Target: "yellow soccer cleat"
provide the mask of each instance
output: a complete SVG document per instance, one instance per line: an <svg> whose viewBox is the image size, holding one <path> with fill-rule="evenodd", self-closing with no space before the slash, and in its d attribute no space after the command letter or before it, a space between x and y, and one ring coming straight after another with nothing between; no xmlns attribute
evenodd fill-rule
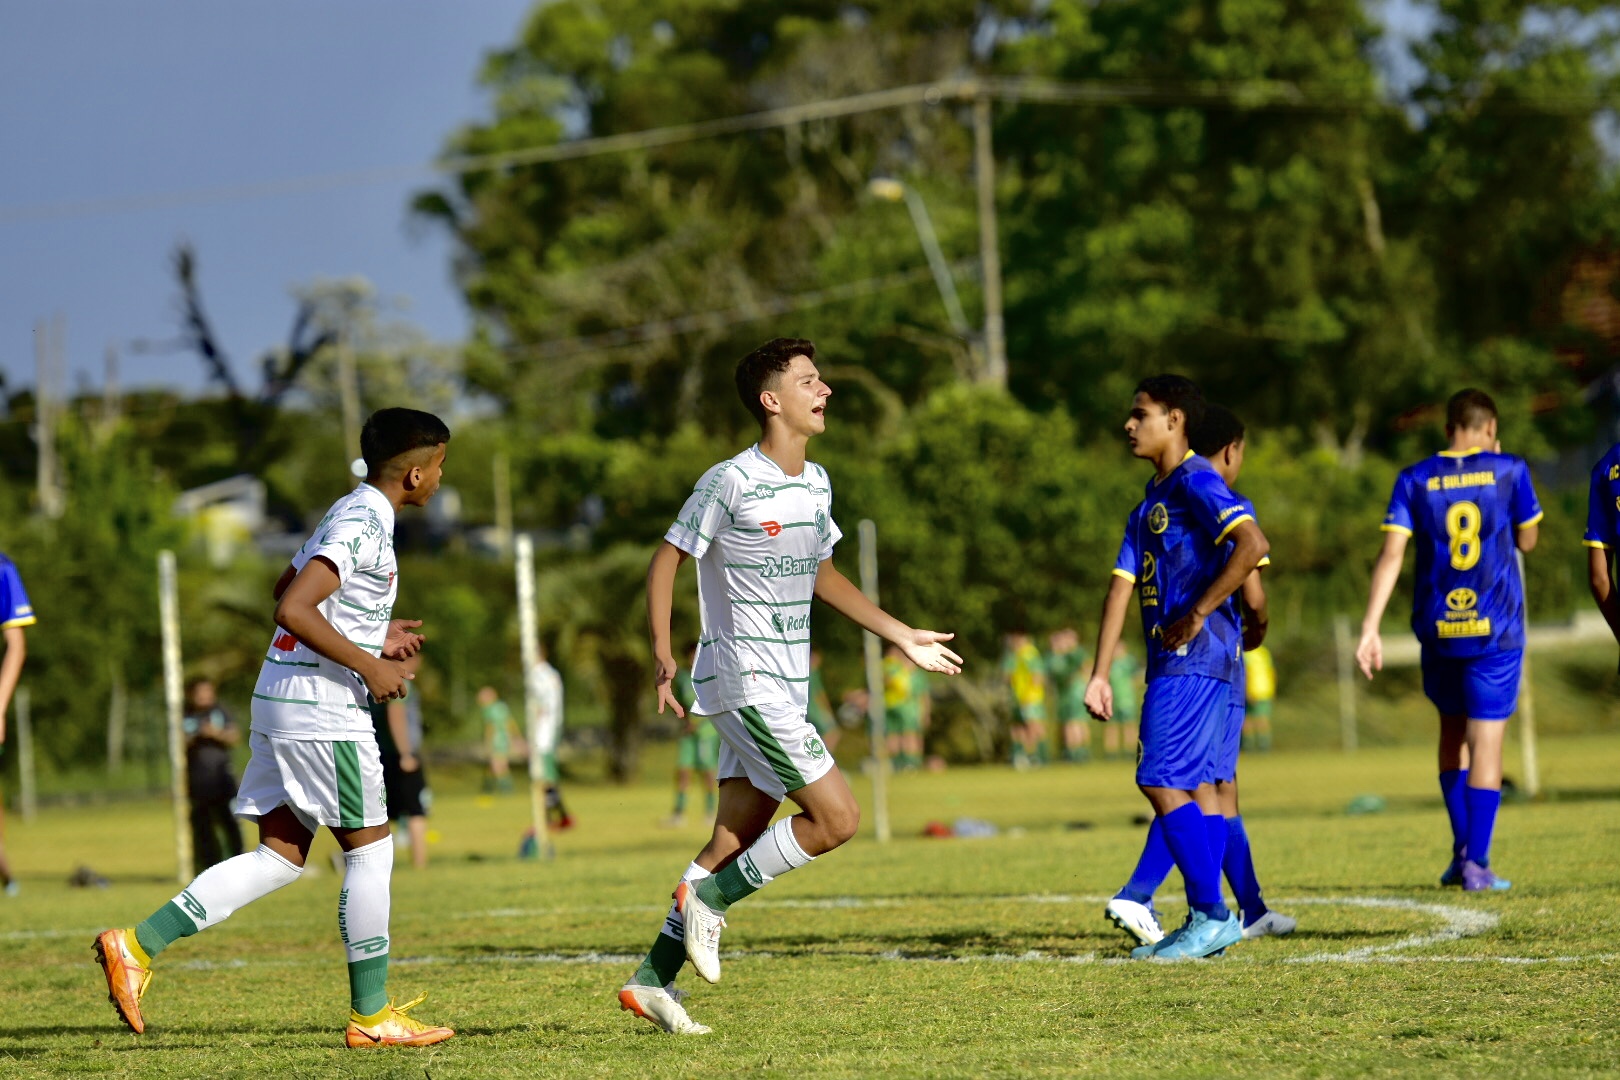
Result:
<svg viewBox="0 0 1620 1080"><path fill-rule="evenodd" d="M136 1033L143 1033L145 1026L140 1003L152 979L152 971L142 963L145 954L138 954L138 942L133 941L134 931L127 929L111 929L100 934L94 944L95 957L104 972L108 984L109 998L121 1019Z"/></svg>
<svg viewBox="0 0 1620 1080"><path fill-rule="evenodd" d="M362 1017L352 1012L346 1032L346 1040L348 1048L370 1048L386 1046L428 1046L450 1039L456 1033L448 1027L427 1025L404 1014L426 999L425 992L404 1005L391 1005L373 1017Z"/></svg>

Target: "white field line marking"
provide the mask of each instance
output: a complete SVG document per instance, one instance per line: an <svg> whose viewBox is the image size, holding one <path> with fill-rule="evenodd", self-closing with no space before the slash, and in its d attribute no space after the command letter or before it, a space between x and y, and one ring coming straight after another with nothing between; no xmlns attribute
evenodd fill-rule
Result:
<svg viewBox="0 0 1620 1080"><path fill-rule="evenodd" d="M1325 897L1321 898L1296 898L1279 902L1286 906L1314 905L1389 909L1418 912L1436 916L1442 920L1441 928L1429 933L1410 936L1389 944L1364 946L1338 953L1320 953L1284 959L1288 963L1307 963L1328 962L1363 963L1381 956L1480 935L1496 928L1500 922L1500 916L1494 913L1444 904L1432 904L1396 898L1350 897Z"/></svg>

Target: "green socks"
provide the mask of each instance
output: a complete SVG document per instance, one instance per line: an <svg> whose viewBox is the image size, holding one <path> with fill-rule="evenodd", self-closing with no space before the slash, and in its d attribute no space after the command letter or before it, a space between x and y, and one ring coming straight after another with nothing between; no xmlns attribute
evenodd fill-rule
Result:
<svg viewBox="0 0 1620 1080"><path fill-rule="evenodd" d="M674 980L687 959L684 943L664 933L659 933L650 951L630 980L638 985L663 987Z"/></svg>
<svg viewBox="0 0 1620 1080"><path fill-rule="evenodd" d="M178 938L195 935L199 929L194 920L172 900L135 927L137 942L150 958L155 958Z"/></svg>
<svg viewBox="0 0 1620 1080"><path fill-rule="evenodd" d="M696 884L697 897L713 910L723 912L732 904L756 892L759 886L752 884L744 874L745 860L740 858L730 865Z"/></svg>
<svg viewBox="0 0 1620 1080"><path fill-rule="evenodd" d="M387 993L388 956L386 952L380 955L349 962L347 966L351 998L351 1010L363 1017L373 1016L388 1006L389 1000Z"/></svg>

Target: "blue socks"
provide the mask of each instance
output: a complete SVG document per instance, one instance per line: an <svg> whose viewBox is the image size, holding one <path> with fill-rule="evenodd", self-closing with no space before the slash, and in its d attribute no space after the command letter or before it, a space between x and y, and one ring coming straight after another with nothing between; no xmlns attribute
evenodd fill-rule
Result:
<svg viewBox="0 0 1620 1080"><path fill-rule="evenodd" d="M1220 867L1213 857L1209 834L1202 812L1196 803L1187 803L1161 818L1164 840L1185 882L1189 906L1210 918L1221 921L1231 916L1222 899L1220 888Z"/></svg>
<svg viewBox="0 0 1620 1080"><path fill-rule="evenodd" d="M1468 770L1452 770L1439 772L1439 783L1453 834L1453 852L1455 857L1461 857L1469 841L1469 808L1466 795Z"/></svg>
<svg viewBox="0 0 1620 1080"><path fill-rule="evenodd" d="M1225 820L1227 838L1222 866L1227 880L1231 884L1238 907L1242 913L1245 926L1251 925L1266 914L1268 909L1264 902L1252 859L1249 840L1241 815Z"/></svg>
<svg viewBox="0 0 1620 1080"><path fill-rule="evenodd" d="M1217 814L1204 816L1204 822L1208 844L1218 879L1223 862L1228 839L1228 828L1224 816Z"/></svg>
<svg viewBox="0 0 1620 1080"><path fill-rule="evenodd" d="M1137 903L1148 904L1159 886L1164 882L1174 864L1170 850L1165 841L1162 820L1156 816L1150 825L1141 857L1129 881L1117 896Z"/></svg>
<svg viewBox="0 0 1620 1080"><path fill-rule="evenodd" d="M1468 787L1465 791L1467 818L1467 837L1466 846L1467 858L1481 867L1488 866L1489 853L1495 822L1501 799L1501 791Z"/></svg>

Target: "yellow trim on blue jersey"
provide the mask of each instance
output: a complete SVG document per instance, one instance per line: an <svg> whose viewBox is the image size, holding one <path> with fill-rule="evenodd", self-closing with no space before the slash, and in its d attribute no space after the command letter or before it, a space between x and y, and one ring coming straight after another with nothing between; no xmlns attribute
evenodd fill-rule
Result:
<svg viewBox="0 0 1620 1080"><path fill-rule="evenodd" d="M1136 575L1128 571L1116 567L1112 570L1112 574L1121 578L1133 584L1137 581Z"/></svg>
<svg viewBox="0 0 1620 1080"><path fill-rule="evenodd" d="M1177 463L1176 467L1172 469L1171 473L1162 478L1155 476L1150 482L1151 485L1156 486L1160 483L1166 480L1178 470L1180 466L1193 457L1197 456L1193 450L1189 449L1181 460Z"/></svg>
<svg viewBox="0 0 1620 1080"><path fill-rule="evenodd" d="M1464 451L1442 451L1438 452L1437 456L1452 458L1460 458L1484 452L1482 448L1477 446Z"/></svg>
<svg viewBox="0 0 1620 1080"><path fill-rule="evenodd" d="M1539 512L1525 522L1519 523L1515 528L1520 529L1530 528L1537 525L1544 518L1544 512Z"/></svg>
<svg viewBox="0 0 1620 1080"><path fill-rule="evenodd" d="M0 623L0 629L7 629L15 627L24 627L36 624L37 620L35 616L30 615Z"/></svg>
<svg viewBox="0 0 1620 1080"><path fill-rule="evenodd" d="M1257 564L1257 568L1267 567L1271 565L1271 558L1268 553L1267 555L1263 556Z"/></svg>
<svg viewBox="0 0 1620 1080"><path fill-rule="evenodd" d="M1398 532L1407 536L1413 536L1413 530L1407 527L1393 523L1384 523L1380 526L1381 531L1390 532Z"/></svg>
<svg viewBox="0 0 1620 1080"><path fill-rule="evenodd" d="M1235 527L1244 522L1254 522L1254 517L1250 514L1242 514L1232 520L1215 539L1216 544L1220 544Z"/></svg>
<svg viewBox="0 0 1620 1080"><path fill-rule="evenodd" d="M1611 545L1603 542L1583 539L1582 543L1584 547L1606 550L1611 550Z"/></svg>

